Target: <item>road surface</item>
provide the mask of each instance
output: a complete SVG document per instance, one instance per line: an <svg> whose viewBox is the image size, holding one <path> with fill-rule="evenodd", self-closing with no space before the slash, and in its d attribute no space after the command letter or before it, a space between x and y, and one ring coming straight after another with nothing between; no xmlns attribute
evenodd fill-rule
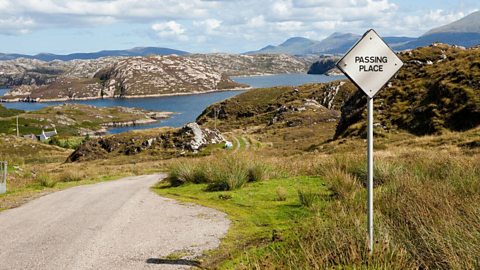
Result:
<svg viewBox="0 0 480 270"><path fill-rule="evenodd" d="M188 254L192 258L206 250L216 248L219 244L219 240L228 230L229 222L223 213L207 208L189 204L182 204L170 199L163 198L153 193L149 188L161 179L164 175L150 175L124 178L120 180L76 187L46 195L17 208L0 212L0 269L163 269L186 269L198 262L189 259L178 260L172 253L180 257Z"/></svg>

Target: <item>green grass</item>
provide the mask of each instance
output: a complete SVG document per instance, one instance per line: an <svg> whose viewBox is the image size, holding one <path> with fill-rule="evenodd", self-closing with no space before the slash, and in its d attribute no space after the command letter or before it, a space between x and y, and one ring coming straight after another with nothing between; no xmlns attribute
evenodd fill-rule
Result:
<svg viewBox="0 0 480 270"><path fill-rule="evenodd" d="M292 227L299 221L312 214L312 210L302 206L297 195L299 189L315 190L320 194L328 196L328 192L321 179L312 177L294 177L296 178L274 179L266 181L248 183L243 188L232 191L212 192L205 191L207 184L188 184L177 187L171 187L166 183L161 183L153 189L160 195L176 199L182 201L195 203L216 209L226 213L232 222L230 229L219 249L210 254L206 267L210 267L228 259L219 266L224 269L229 269L245 263L248 258L257 256L276 246L281 245L281 241L273 241L272 238L288 238ZM280 187L285 200L279 200L277 191ZM325 201L320 199L317 203L317 207L323 207Z"/></svg>

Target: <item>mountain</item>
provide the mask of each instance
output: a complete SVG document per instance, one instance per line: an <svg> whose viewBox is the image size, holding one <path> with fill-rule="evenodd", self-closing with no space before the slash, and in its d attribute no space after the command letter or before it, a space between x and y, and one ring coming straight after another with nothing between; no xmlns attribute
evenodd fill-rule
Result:
<svg viewBox="0 0 480 270"><path fill-rule="evenodd" d="M278 46L269 45L257 51L246 52L245 54L286 54L297 55L320 54L343 54L354 45L361 36L356 34L335 32L335 33L320 41L299 37L290 38ZM415 40L415 38L405 37L386 37L385 40L390 46L398 46L403 45L411 41Z"/></svg>
<svg viewBox="0 0 480 270"><path fill-rule="evenodd" d="M435 28L427 32L422 36L428 36L433 34L444 33L475 33L480 34L480 11L472 13L465 17L461 19L446 25Z"/></svg>
<svg viewBox="0 0 480 270"><path fill-rule="evenodd" d="M288 39L280 45L276 46L269 45L257 51L246 52L245 54L287 54L296 55L304 49L314 45L317 41L306 38L300 37L294 37L289 39Z"/></svg>
<svg viewBox="0 0 480 270"><path fill-rule="evenodd" d="M398 50L410 49L429 45L436 42L467 47L471 47L480 44L480 11L476 11L461 19L446 25L435 28L427 32L415 40L397 47Z"/></svg>
<svg viewBox="0 0 480 270"><path fill-rule="evenodd" d="M66 61L82 59L82 60L93 59L97 59L102 57L121 56L136 56L159 55L170 55L174 54L179 55L185 55L190 53L184 51L167 48L153 47L137 47L132 49L124 50L104 50L96 52L88 53L74 53L66 55L59 55L55 54L43 53L35 55L11 54L6 54L0 53L0 60L12 60L20 58L33 59L50 62L48 61L59 60Z"/></svg>

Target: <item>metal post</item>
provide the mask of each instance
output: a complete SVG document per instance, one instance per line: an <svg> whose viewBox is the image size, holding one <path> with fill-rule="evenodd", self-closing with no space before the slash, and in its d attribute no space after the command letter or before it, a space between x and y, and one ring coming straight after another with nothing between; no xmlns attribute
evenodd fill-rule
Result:
<svg viewBox="0 0 480 270"><path fill-rule="evenodd" d="M8 169L8 164L5 160L5 162L0 162L0 194L6 193L6 184Z"/></svg>
<svg viewBox="0 0 480 270"><path fill-rule="evenodd" d="M373 251L374 237L373 212L373 153L373 98L368 97L368 132L367 137L368 143L367 143L368 175L368 231L369 249L370 255Z"/></svg>

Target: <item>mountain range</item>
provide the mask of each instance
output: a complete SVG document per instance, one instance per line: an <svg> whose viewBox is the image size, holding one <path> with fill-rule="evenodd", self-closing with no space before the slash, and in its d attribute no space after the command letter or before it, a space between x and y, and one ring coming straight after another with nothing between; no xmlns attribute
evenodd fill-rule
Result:
<svg viewBox="0 0 480 270"><path fill-rule="evenodd" d="M43 53L35 55L13 54L6 54L0 53L0 60L12 60L20 58L34 59L44 61L49 61L58 60L67 61L80 59L84 60L93 59L97 59L102 57L123 56L136 56L159 55L170 55L174 54L179 55L184 55L189 54L189 52L167 48L155 47L135 47L135 48L124 50L104 50L96 52L86 53L75 53L64 55L53 54L47 53Z"/></svg>
<svg viewBox="0 0 480 270"><path fill-rule="evenodd" d="M480 10L454 22L431 30L417 38L411 37L384 37L384 39L393 49L398 51L415 48L428 45L432 43L437 42L467 47L471 47L480 44ZM245 54L277 54L281 53L295 55L322 54L343 54L354 45L361 35L349 33L340 33L336 32L324 39L319 41L301 37L296 37L290 38L278 46L269 45L259 50L246 52Z"/></svg>

